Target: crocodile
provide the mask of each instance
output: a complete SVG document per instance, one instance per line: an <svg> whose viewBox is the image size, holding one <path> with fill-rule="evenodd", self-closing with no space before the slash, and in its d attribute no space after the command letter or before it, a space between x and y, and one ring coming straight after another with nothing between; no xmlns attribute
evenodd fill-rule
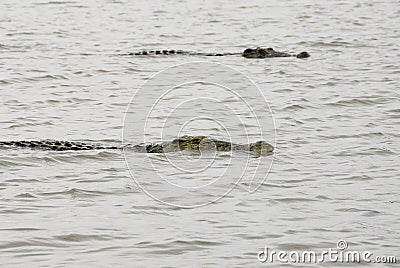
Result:
<svg viewBox="0 0 400 268"><path fill-rule="evenodd" d="M254 58L261 59L266 58L285 57L307 58L311 55L307 52L303 52L296 54L289 53L285 52L275 51L272 47L266 48L256 47L258 48L246 48L243 52L231 53L213 53L195 52L180 50L145 50L137 52L132 52L122 55L127 55L131 56L133 55L137 56L158 55L182 55L203 56L223 56L236 55L240 55L246 58Z"/></svg>
<svg viewBox="0 0 400 268"><path fill-rule="evenodd" d="M119 146L108 146L95 143L88 143L72 141L52 140L32 140L10 141L0 141L0 148L25 148L56 151L76 151L99 150L109 150L128 149L130 148L137 152L150 153L166 153L186 150L191 151L246 151L267 154L272 153L275 147L264 141L259 141L248 144L236 144L225 141L215 139L205 136L194 136L184 135L169 142L165 142L152 144L146 144L132 145L128 144Z"/></svg>

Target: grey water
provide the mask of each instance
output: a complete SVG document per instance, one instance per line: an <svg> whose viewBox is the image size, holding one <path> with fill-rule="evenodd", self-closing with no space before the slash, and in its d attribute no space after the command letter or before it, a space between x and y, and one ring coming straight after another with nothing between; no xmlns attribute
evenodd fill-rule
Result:
<svg viewBox="0 0 400 268"><path fill-rule="evenodd" d="M0 150L0 267L276 267L281 263L261 263L256 255L266 247L275 251L312 250L318 252L337 247L337 240L346 240L349 250L370 251L375 255L399 256L400 234L399 154L400 150L400 55L399 2L392 0L353 1L274 0L270 1L160 1L96 0L82 1L38 0L22 1L2 0L0 4L0 140L54 139L102 143L108 145L121 145L124 123L128 122L134 142L157 141L161 138L159 131L164 129L168 140L181 131L245 143L248 136L252 142L257 140L259 127L266 131L267 141L275 145L275 155L259 157L243 152L198 155L186 154L155 155L131 154L116 150L58 152L22 149ZM199 84L189 85L158 102L162 93L157 86L169 81L159 80L140 96L144 101L128 108L135 93L160 72L182 63L201 62L235 69L238 75L229 79L241 94L234 96L210 86ZM258 46L272 47L276 50L294 52L309 51L311 58L246 59L235 55L223 57L184 56L123 56L119 54L147 49L177 49L206 52L231 53ZM255 113L261 114L261 121L240 123L227 107L240 108L244 100L249 102ZM145 122L138 115L141 105L160 104L148 115L155 120L148 123L148 136L139 136ZM178 194L156 181L157 175L192 190ZM254 174L253 179L262 186L252 193L248 192L251 181L236 180L240 173ZM268 102L261 101L244 83L239 74L251 79ZM222 175L225 179L209 192L193 190L213 182ZM176 112L169 105L193 98L198 100ZM319 264L302 263L295 266L336 267L341 264L327 261ZM225 196L213 203L188 209L173 204L200 205L220 195ZM203 96L210 96L220 102L201 102ZM193 115L202 117L194 123L187 119ZM390 265L370 263L370 267ZM229 193L225 193L233 183L235 187ZM185 75L178 72L171 79ZM243 117L253 119L244 112ZM363 265L352 263L350 267Z"/></svg>

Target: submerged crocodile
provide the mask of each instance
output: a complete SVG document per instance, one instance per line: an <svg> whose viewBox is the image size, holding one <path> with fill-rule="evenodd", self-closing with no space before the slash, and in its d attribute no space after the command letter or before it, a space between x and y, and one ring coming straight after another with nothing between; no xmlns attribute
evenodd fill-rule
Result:
<svg viewBox="0 0 400 268"><path fill-rule="evenodd" d="M147 51L147 50L136 52L132 52L123 55L135 55L139 56L152 55L184 55L205 56L223 56L236 55L240 55L246 58L256 58L260 59L263 58L286 57L307 58L311 55L307 52L302 52L297 54L293 54L285 52L276 51L272 48L264 48L258 47L254 49L250 48L245 49L242 53L214 53L194 52L179 50L153 50Z"/></svg>
<svg viewBox="0 0 400 268"><path fill-rule="evenodd" d="M234 144L229 142L213 139L206 136L188 136L186 135L175 139L170 142L163 142L158 144L136 145L109 146L93 143L88 143L68 141L48 140L42 140L34 141L30 140L16 141L0 141L0 148L12 148L19 147L35 149L59 151L72 151L95 150L112 150L130 148L137 152L150 153L165 153L185 150L194 151L246 151L267 154L272 153L274 149L272 145L264 141L258 141L254 143L246 144Z"/></svg>

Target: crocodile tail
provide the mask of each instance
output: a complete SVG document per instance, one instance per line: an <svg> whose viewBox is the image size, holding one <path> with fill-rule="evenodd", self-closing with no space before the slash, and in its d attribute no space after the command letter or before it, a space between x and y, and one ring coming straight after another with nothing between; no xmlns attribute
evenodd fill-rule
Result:
<svg viewBox="0 0 400 268"><path fill-rule="evenodd" d="M61 151L68 151L66 150L72 151L93 150L97 150L120 149L116 146L105 146L93 143L87 143L67 141L51 140L39 140L37 141L23 140L21 141L0 141L0 147L18 147L36 149L46 150Z"/></svg>
<svg viewBox="0 0 400 268"><path fill-rule="evenodd" d="M129 53L129 55L168 55L181 54L185 53L184 51L180 50L142 50L144 51L134 52Z"/></svg>
<svg viewBox="0 0 400 268"><path fill-rule="evenodd" d="M227 54L221 53L209 53L197 52L193 52L181 50L142 50L144 51L134 52L128 53L128 55L134 55L138 56L145 55L176 55L174 54L181 55L189 55L208 56L219 56L232 55L241 54L239 53L225 53Z"/></svg>

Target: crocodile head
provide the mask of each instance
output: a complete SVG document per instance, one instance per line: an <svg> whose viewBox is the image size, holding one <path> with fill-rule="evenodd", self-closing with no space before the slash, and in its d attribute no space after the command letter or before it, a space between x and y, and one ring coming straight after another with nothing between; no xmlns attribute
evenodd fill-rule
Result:
<svg viewBox="0 0 400 268"><path fill-rule="evenodd" d="M298 58L306 58L310 57L310 54L307 52L302 52L298 54L295 56Z"/></svg>
<svg viewBox="0 0 400 268"><path fill-rule="evenodd" d="M249 144L249 150L253 152L261 153L265 154L272 153L274 149L274 147L270 144L264 141L257 141L257 142Z"/></svg>
<svg viewBox="0 0 400 268"><path fill-rule="evenodd" d="M261 48L259 47L255 49L247 48L242 54L242 56L246 58L265 58L270 51L274 51L273 50L272 48Z"/></svg>

